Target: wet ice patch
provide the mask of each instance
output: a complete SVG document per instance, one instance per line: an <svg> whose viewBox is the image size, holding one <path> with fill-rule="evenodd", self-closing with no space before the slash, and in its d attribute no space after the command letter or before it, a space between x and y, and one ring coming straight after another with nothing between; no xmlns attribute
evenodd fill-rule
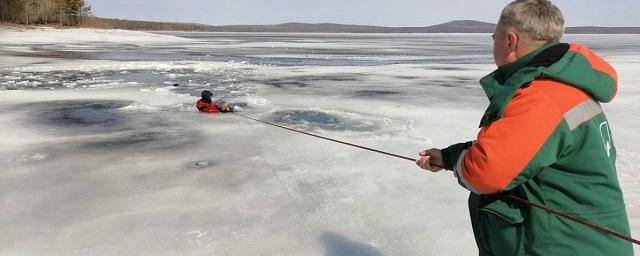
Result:
<svg viewBox="0 0 640 256"><path fill-rule="evenodd" d="M424 67L425 69L430 70L449 71L465 71L470 69L458 66L450 66L444 65L446 66L430 66Z"/></svg>
<svg viewBox="0 0 640 256"><path fill-rule="evenodd" d="M35 118L35 122L42 125L49 130L56 129L71 133L86 132L93 133L97 133L119 131L127 129L127 117L121 113L118 109L126 106L131 102L123 101L58 101L54 102L40 102L21 107L21 109L25 109L33 112L33 118Z"/></svg>
<svg viewBox="0 0 640 256"><path fill-rule="evenodd" d="M282 111L277 111L269 115L268 120L275 123L306 130L312 130L319 129L345 131L370 131L375 129L377 125L369 120L365 119L358 119L350 118L313 110L284 110Z"/></svg>
<svg viewBox="0 0 640 256"><path fill-rule="evenodd" d="M177 148L183 147L193 142L195 138L198 138L197 134L189 130L182 130L167 128L163 128L161 129L153 129L145 131L146 130L137 129L121 133L110 134L106 136L81 144L79 148L90 150L106 150L110 151L115 150L135 150L142 149L146 152L158 150Z"/></svg>
<svg viewBox="0 0 640 256"><path fill-rule="evenodd" d="M25 154L8 157L3 157L2 165L6 167L18 167L34 163L41 162L50 158L50 155L46 153L38 152L39 153Z"/></svg>
<svg viewBox="0 0 640 256"><path fill-rule="evenodd" d="M96 142L86 143L83 147L90 148L114 149L119 148L129 148L136 145L142 144L146 144L149 142L156 141L163 137L163 134L159 132L134 132L119 136L106 139Z"/></svg>
<svg viewBox="0 0 640 256"><path fill-rule="evenodd" d="M60 70L46 71L18 71L8 72L0 70L0 90L20 90L43 89L64 89L87 88L93 88L111 84L120 85L124 80L113 77L114 73L109 71L99 72L77 71L64 71Z"/></svg>
<svg viewBox="0 0 640 256"><path fill-rule="evenodd" d="M481 88L478 84L478 79L476 78L461 76L447 76L440 78L431 78L420 81L417 84L424 87L442 87L448 90L452 88L458 88L468 90L481 90Z"/></svg>
<svg viewBox="0 0 640 256"><path fill-rule="evenodd" d="M158 72L150 70L132 70L130 71L122 71L115 74L114 77L117 80L122 80L122 81L156 85L169 84L174 84L173 80L162 74L162 72Z"/></svg>
<svg viewBox="0 0 640 256"><path fill-rule="evenodd" d="M99 53L95 52L75 51L40 51L36 52L30 52L20 53L15 56L29 57L50 58L74 59L98 59Z"/></svg>
<svg viewBox="0 0 640 256"><path fill-rule="evenodd" d="M380 97L400 94L401 93L396 91L382 90L359 90L354 92L354 96L359 97L363 97L367 98L374 97Z"/></svg>
<svg viewBox="0 0 640 256"><path fill-rule="evenodd" d="M90 100L70 100L66 101L42 102L14 106L12 109L23 112L27 117L22 120L36 131L55 135L61 139L56 146L59 150L73 152L77 150L88 151L120 151L139 150L144 153L171 150L184 147L200 140L201 135L188 127L183 127L180 123L167 119L165 112L157 112L160 107L155 107L146 113L138 111L146 105L137 105L129 101ZM161 108L177 107L179 105L169 105Z"/></svg>
<svg viewBox="0 0 640 256"><path fill-rule="evenodd" d="M358 80L365 75L361 74L327 74L325 75L316 75L296 76L292 76L279 78L275 78L264 80L255 80L258 82L277 88L281 89L286 88L301 88L308 87L314 85L326 83L347 82L354 82Z"/></svg>
<svg viewBox="0 0 640 256"><path fill-rule="evenodd" d="M342 235L332 232L325 232L320 236L320 240L324 248L324 255L329 256L353 255L356 256L382 256L385 255L373 246L365 244L360 242L354 241Z"/></svg>
<svg viewBox="0 0 640 256"><path fill-rule="evenodd" d="M215 162L214 161L206 160L201 160L199 161L190 162L187 164L187 168L196 170L209 168L210 167L215 166Z"/></svg>
<svg viewBox="0 0 640 256"><path fill-rule="evenodd" d="M271 115L271 119L275 122L292 125L296 125L303 124L308 125L325 126L334 127L340 123L337 117L322 112L316 111L292 110L285 111L279 111Z"/></svg>

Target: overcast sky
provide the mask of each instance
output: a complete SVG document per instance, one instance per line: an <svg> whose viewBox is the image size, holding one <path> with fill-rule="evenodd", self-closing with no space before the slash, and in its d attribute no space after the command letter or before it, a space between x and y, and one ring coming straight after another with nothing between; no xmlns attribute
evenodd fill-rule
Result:
<svg viewBox="0 0 640 256"><path fill-rule="evenodd" d="M501 9L511 0L484 0L480 1L462 0L326 0L319 1L301 0L84 0L93 7L94 14L101 17L135 19L142 20L191 22L215 25L248 24L276 24L288 22L299 22L318 23L325 22L351 24L392 26L427 26L460 19L471 19L496 23ZM553 2L563 10L568 26L594 25L599 26L640 26L640 0L617 0L613 1L579 0L558 0Z"/></svg>

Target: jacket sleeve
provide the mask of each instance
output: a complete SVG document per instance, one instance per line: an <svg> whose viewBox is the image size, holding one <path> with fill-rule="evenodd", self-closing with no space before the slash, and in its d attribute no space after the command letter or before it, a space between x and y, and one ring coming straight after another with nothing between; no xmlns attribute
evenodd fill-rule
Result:
<svg viewBox="0 0 640 256"><path fill-rule="evenodd" d="M445 169L450 170L454 170L454 167L456 163L457 159L459 159L463 152L464 152L469 149L468 148L472 146L474 142L472 141L468 141L470 142L455 144L441 150L443 161L443 162Z"/></svg>
<svg viewBox="0 0 640 256"><path fill-rule="evenodd" d="M565 138L572 135L563 121L563 112L555 106L552 100L545 96L545 92L533 86L518 90L518 91L506 107L502 118L481 129L474 143L457 144L443 150L443 159L447 168L451 168L462 186L477 194L491 194L512 189L529 180L543 168L556 162L558 156L567 146L569 140Z"/></svg>
<svg viewBox="0 0 640 256"><path fill-rule="evenodd" d="M201 111L205 111L206 107L206 105L202 102L200 100L198 101L197 101L195 105L198 110Z"/></svg>

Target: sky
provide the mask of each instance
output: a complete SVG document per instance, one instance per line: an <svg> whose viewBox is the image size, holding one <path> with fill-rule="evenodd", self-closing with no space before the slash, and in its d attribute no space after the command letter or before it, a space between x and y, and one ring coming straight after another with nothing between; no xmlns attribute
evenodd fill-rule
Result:
<svg viewBox="0 0 640 256"><path fill-rule="evenodd" d="M93 7L94 16L142 20L189 22L216 25L257 24L275 24L291 22L321 23L325 22L349 24L389 26L429 26L454 20L469 19L496 23L501 10L511 0L486 0L480 1L458 0L326 0L318 1L290 0L121 0L84 0ZM553 2L561 8L564 14L567 26L640 26L640 0L599 1L593 0L563 0Z"/></svg>

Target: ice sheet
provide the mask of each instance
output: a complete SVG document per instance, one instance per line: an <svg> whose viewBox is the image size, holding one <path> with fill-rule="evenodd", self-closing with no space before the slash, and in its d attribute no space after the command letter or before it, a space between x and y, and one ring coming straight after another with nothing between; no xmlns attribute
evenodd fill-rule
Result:
<svg viewBox="0 0 640 256"><path fill-rule="evenodd" d="M206 115L197 113L193 105L201 89L213 90L215 97L242 106L245 114L319 134L412 157L423 149L473 139L487 101L476 80L492 70L489 39L486 35L387 35L209 34L179 33L190 38L187 43L173 37L122 31L89 31L86 37L73 38L74 30L10 31L14 41L0 43L0 103L0 219L0 254L5 255L344 255L472 255L477 253L467 213L466 199L468 192L458 186L451 174L430 174L419 170L412 162L396 159L280 130L232 115ZM640 146L634 141L637 131L640 96L638 66L640 36L575 36L567 40L591 43L617 67L621 78L618 100L604 106L609 115L619 155L618 170L634 235L640 235L640 180L635 174L640 165ZM82 51L85 47L98 55L63 54L52 57L23 56L24 51L48 54L53 51ZM55 45L39 46L43 33L55 38ZM117 50L113 46L134 43L134 48ZM374 54L369 49L386 49L390 54Z"/></svg>

